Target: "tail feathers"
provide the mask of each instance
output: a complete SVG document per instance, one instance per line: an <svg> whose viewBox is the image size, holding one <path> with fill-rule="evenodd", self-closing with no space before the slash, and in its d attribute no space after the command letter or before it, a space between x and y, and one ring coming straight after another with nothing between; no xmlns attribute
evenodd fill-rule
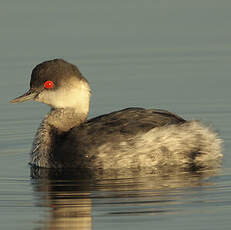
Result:
<svg viewBox="0 0 231 230"><path fill-rule="evenodd" d="M196 121L191 121L178 125L172 125L155 128L151 130L140 138L140 141L136 141L136 149L139 149L141 156L149 149L148 153L152 153L150 156L153 162L157 165L180 165L189 164L193 163L198 165L204 166L213 162L219 162L223 155L221 154L222 144L222 140L218 136L211 128L204 125Z"/></svg>
<svg viewBox="0 0 231 230"><path fill-rule="evenodd" d="M123 141L114 145L106 143L98 149L99 152L97 162L104 169L134 168L147 167L156 168L163 167L178 166L183 167L187 166L194 167L201 167L212 168L220 166L220 159L222 158L221 149L222 141L212 129L196 121L191 121L181 124L171 125L154 128L145 134L138 134L130 139L129 141Z"/></svg>

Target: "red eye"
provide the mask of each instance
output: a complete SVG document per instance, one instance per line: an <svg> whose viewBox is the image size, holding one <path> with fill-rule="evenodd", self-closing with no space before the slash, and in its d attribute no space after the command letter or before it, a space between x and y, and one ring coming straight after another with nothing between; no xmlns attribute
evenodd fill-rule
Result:
<svg viewBox="0 0 231 230"><path fill-rule="evenodd" d="M49 89L53 88L54 84L52 81L49 80L44 83L44 87L47 89Z"/></svg>

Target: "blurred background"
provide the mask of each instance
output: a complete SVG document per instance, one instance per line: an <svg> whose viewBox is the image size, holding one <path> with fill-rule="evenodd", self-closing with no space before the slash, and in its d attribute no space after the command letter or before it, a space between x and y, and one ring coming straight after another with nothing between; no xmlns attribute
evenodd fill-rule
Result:
<svg viewBox="0 0 231 230"><path fill-rule="evenodd" d="M177 189L168 191L168 196L163 197L163 192L158 186L146 187L150 181L140 187L137 181L123 181L126 196L119 193L120 189L114 187L114 183L118 184L122 181L114 181L111 187L104 181L101 186L95 185L91 187L73 186L71 190L72 197L79 197L78 188L82 188L80 195L84 196L83 202L87 209L82 220L90 224L81 228L108 229L138 229L142 228L149 229L154 226L163 229L229 229L231 208L230 191L231 159L230 155L231 139L230 117L231 79L230 75L231 71L230 59L231 55L231 0L147 0L141 1L135 0L99 1L85 0L48 1L10 0L0 0L0 104L1 108L0 119L0 200L1 224L3 229L54 229L55 220L48 221L50 215L59 216L52 212L52 204L50 195L54 193L54 189L39 182L31 180L28 163L31 144L38 125L48 110L47 106L33 102L16 105L9 104L9 100L23 93L29 86L30 74L33 67L43 61L55 58L62 58L78 66L80 70L90 83L92 90L92 101L89 117L132 106L166 109L182 116L187 119L199 119L213 127L224 140L224 159L220 174L207 177L206 183L196 183L196 189L187 188L192 180L191 175L185 179L174 177ZM127 193L136 194L137 189L143 198L137 199ZM70 220L63 218L59 222L68 224ZM69 194L64 185L63 194ZM59 225L60 230L69 225ZM133 187L129 189L128 183L132 183ZM105 200L110 195L111 201ZM156 193L156 201L152 201ZM148 188L150 193L144 193ZM65 199L61 204L67 204ZM126 202L120 198L125 197ZM142 207L142 211L136 210ZM155 212L156 208L161 211Z"/></svg>

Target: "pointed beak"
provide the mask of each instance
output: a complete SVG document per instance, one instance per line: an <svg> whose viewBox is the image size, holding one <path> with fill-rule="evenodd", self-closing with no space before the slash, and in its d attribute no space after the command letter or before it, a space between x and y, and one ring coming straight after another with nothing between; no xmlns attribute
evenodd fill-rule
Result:
<svg viewBox="0 0 231 230"><path fill-rule="evenodd" d="M38 94L40 92L37 92L33 89L29 89L26 93L16 98L11 100L10 102L13 103L18 103L34 99Z"/></svg>

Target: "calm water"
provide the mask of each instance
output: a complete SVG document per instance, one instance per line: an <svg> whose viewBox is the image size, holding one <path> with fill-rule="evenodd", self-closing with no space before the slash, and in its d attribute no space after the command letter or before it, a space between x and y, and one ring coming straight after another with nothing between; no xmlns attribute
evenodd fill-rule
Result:
<svg viewBox="0 0 231 230"><path fill-rule="evenodd" d="M231 197L231 120L230 116L231 80L231 29L231 2L227 0L190 0L108 1L104 0L96 1L25 1L1 0L0 5L0 81L0 108L0 228L5 230L16 229L22 230L35 229L158 229L230 229ZM133 172L109 177L85 178L50 176L45 179L31 179L29 166L27 164L32 140L41 119L48 110L47 106L30 102L24 104L12 105L8 103L10 99L24 92L28 86L31 69L40 62L55 57L61 57L78 65L81 71L91 84L93 92L90 117L129 106L140 106L167 109L189 119L200 119L204 122L213 126L224 140L224 158L222 167L218 170L193 173L193 172L166 171L158 174L150 175Z"/></svg>

